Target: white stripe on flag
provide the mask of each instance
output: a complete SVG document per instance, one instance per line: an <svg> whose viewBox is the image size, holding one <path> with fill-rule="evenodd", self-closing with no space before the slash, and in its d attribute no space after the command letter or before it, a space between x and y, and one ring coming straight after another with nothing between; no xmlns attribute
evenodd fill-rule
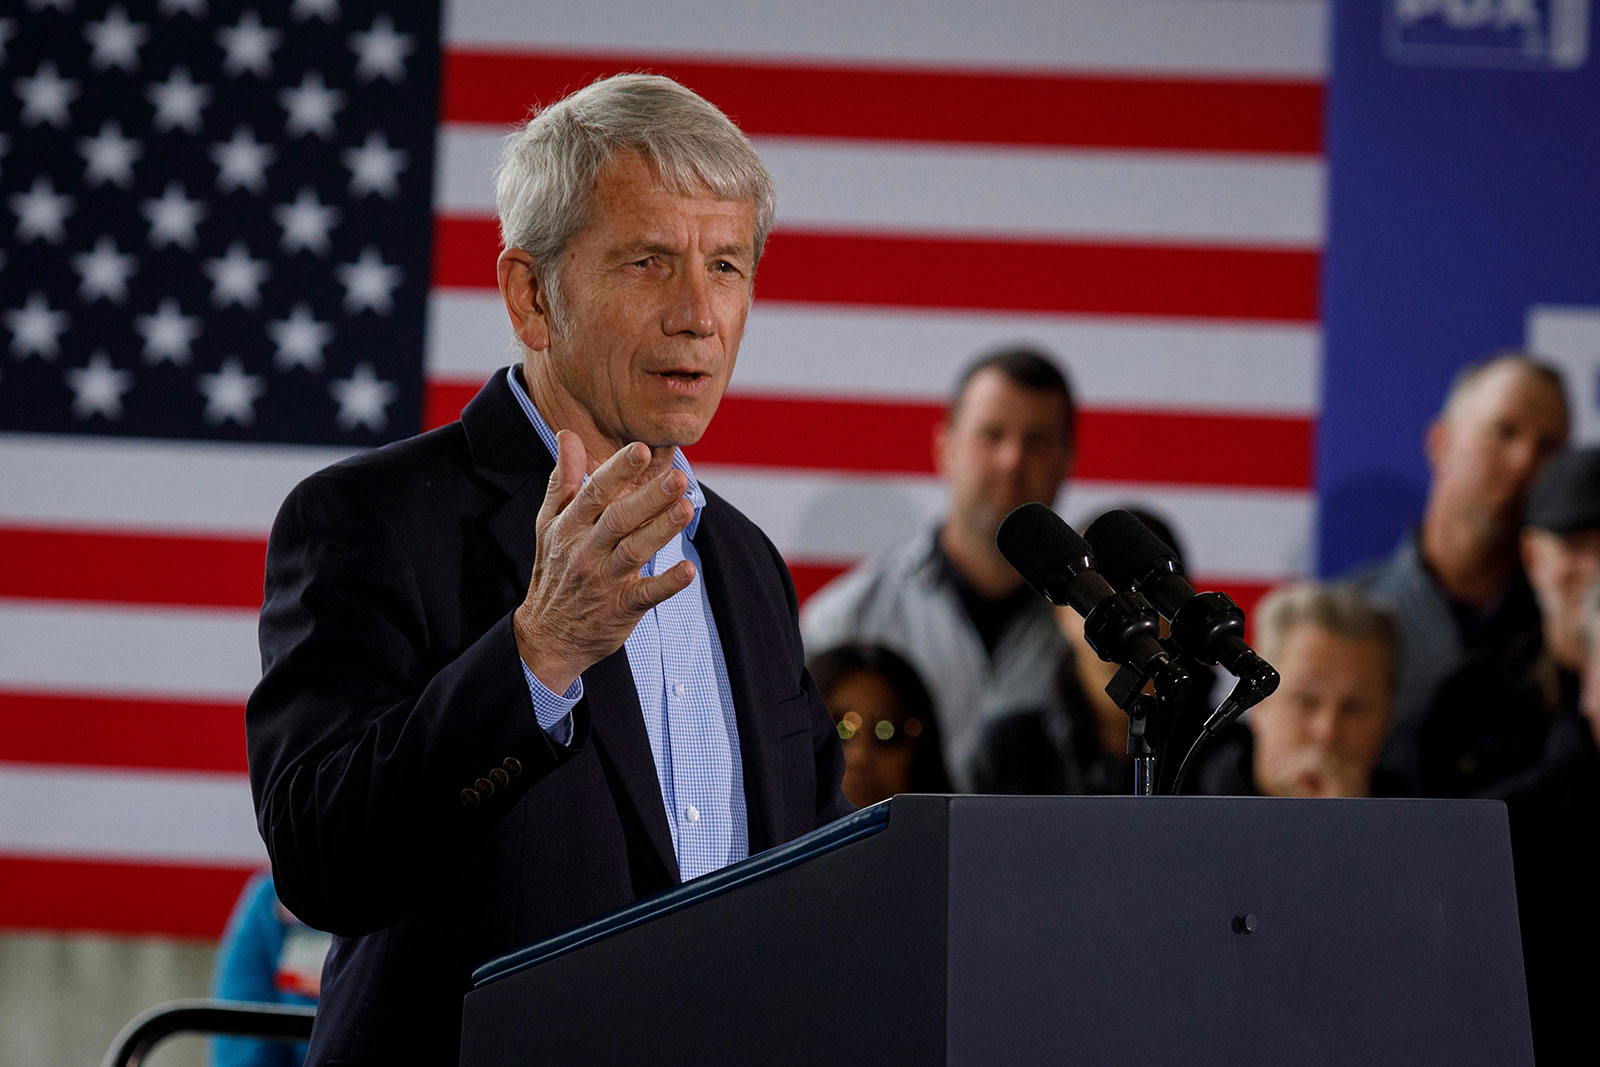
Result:
<svg viewBox="0 0 1600 1067"><path fill-rule="evenodd" d="M696 465L696 476L755 521L788 559L852 560L894 544L944 514L948 493L936 476L875 477ZM1072 483L1056 506L1075 525L1107 508L1137 503L1170 518L1186 545L1190 569L1266 581L1309 571L1315 500L1308 492L1223 490L1121 485L1112 483Z"/></svg>
<svg viewBox="0 0 1600 1067"><path fill-rule="evenodd" d="M265 865L266 853L255 824L249 784L246 776L174 771L155 773L0 764L0 853L69 857L81 860L199 861L210 864Z"/></svg>
<svg viewBox="0 0 1600 1067"><path fill-rule="evenodd" d="M1324 0L1278 3L1249 0L998 0L983 4L952 4L945 0L881 0L872 4L830 3L731 6L707 1L669 4L639 4L630 0L598 0L541 6L535 18L519 0L480 0L445 4L446 47L469 45L498 51L533 50L791 58L798 61L864 61L910 67L1115 70L1121 73L1222 73L1318 77L1327 73L1328 5Z"/></svg>
<svg viewBox="0 0 1600 1067"><path fill-rule="evenodd" d="M1310 415L1316 411L1320 389L1320 330L1311 326L1162 321L1079 316L902 311L762 303L759 282L731 387L734 392L775 393L867 400L875 397L942 402L963 368L979 353L1005 343L1027 342L1056 354L1067 368L1083 405L1163 410L1185 410L1248 414ZM498 292L436 289L430 297L427 352L429 378L478 383L512 360L510 327Z"/></svg>
<svg viewBox="0 0 1600 1067"><path fill-rule="evenodd" d="M1322 159L1269 158L1261 155L878 144L805 138L756 138L754 144L774 176L780 194L777 225L852 232L979 235L1090 240L1294 248L1313 248L1321 245L1325 171ZM494 215L492 173L503 129L447 125L437 140L435 203L447 215Z"/></svg>
<svg viewBox="0 0 1600 1067"><path fill-rule="evenodd" d="M87 530L190 532L202 535L238 534L264 536L285 496L296 483L313 472L350 454L350 450L289 446L10 435L2 441L6 461L0 464L0 522L70 525Z"/></svg>
<svg viewBox="0 0 1600 1067"><path fill-rule="evenodd" d="M85 693L110 696L175 697L217 701L242 700L260 678L260 659L257 644L257 612L249 609L133 608L102 604L84 605L0 598L0 688Z"/></svg>

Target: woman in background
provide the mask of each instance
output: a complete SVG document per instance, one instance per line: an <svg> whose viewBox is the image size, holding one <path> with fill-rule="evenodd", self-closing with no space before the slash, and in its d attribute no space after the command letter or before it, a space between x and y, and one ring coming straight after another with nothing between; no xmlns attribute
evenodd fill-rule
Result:
<svg viewBox="0 0 1600 1067"><path fill-rule="evenodd" d="M901 793L947 793L950 789L936 721L927 690L913 667L902 657L881 645L849 644L829 649L809 659L808 666L838 727L846 758L843 792L851 803L862 808Z"/></svg>

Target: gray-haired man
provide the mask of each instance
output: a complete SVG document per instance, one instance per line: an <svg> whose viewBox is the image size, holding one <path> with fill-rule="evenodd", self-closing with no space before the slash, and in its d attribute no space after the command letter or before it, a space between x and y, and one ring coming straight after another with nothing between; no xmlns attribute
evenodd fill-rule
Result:
<svg viewBox="0 0 1600 1067"><path fill-rule="evenodd" d="M848 810L839 789L843 761L833 723L803 667L793 587L778 553L750 521L697 482L679 450L706 430L733 368L773 204L772 180L740 132L713 106L667 78L623 76L599 82L549 107L506 143L497 187L504 242L498 281L523 358L491 379L454 424L319 472L292 492L273 529L261 626L264 676L247 709L252 784L281 899L309 923L335 932L310 1057L314 1062L441 1063L457 1059L461 1005L473 966L515 947L802 834Z"/></svg>

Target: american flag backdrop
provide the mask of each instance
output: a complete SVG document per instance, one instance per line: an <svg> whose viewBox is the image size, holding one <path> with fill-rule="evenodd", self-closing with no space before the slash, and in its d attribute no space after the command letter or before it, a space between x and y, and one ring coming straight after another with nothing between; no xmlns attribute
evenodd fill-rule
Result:
<svg viewBox="0 0 1600 1067"><path fill-rule="evenodd" d="M266 533L281 498L300 477L354 449L448 421L510 352L495 280L491 169L500 137L534 104L622 69L670 73L717 103L749 134L778 180L780 205L733 384L706 438L688 452L698 475L757 520L787 556L802 594L941 512L930 439L954 375L976 353L1004 342L1031 341L1062 356L1083 399L1078 467L1060 508L1074 522L1107 505L1138 500L1172 516L1200 583L1250 603L1274 582L1312 570L1313 454L1320 374L1317 275L1323 228L1322 118L1327 9L1319 0L910 0L779 5L448 2L443 12L366 0L20 0L0 14L0 795L0 928L215 935L248 872L264 863L245 778L242 703L260 671L254 636Z"/></svg>

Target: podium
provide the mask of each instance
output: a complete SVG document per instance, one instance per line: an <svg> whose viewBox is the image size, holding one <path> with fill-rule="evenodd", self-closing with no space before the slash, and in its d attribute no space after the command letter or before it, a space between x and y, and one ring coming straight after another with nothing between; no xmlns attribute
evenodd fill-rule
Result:
<svg viewBox="0 0 1600 1067"><path fill-rule="evenodd" d="M464 1003L463 1067L540 1063L960 1065L1063 1064L1532 1065L1533 1057L1505 808L1492 801L900 796L767 852L480 967Z"/></svg>

